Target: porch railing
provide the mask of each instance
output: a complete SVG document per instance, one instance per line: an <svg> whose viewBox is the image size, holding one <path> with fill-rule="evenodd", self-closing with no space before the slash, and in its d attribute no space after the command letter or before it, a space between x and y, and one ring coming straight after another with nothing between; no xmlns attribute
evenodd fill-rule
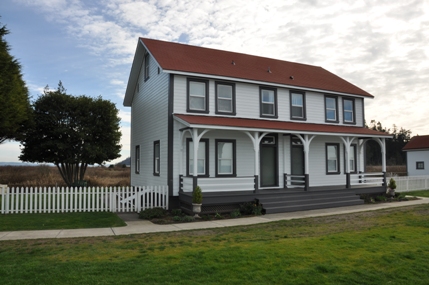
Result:
<svg viewBox="0 0 429 285"><path fill-rule="evenodd" d="M251 191L255 190L255 180L254 176L249 176L247 177L198 177L198 185L202 188L203 192L208 192L231 191ZM193 192L193 177L188 177L180 176L180 190L184 192Z"/></svg>
<svg viewBox="0 0 429 285"><path fill-rule="evenodd" d="M306 179L307 179L306 175L294 175L284 173L284 187L287 188L302 188L305 190L307 186L306 187L307 183Z"/></svg>
<svg viewBox="0 0 429 285"><path fill-rule="evenodd" d="M168 186L146 186L144 187L73 187L75 188L61 187L2 187L0 194L0 214L6 214L29 213L53 213L76 212L96 212L100 211L121 212L138 212L147 208L160 207L168 209L168 202L169 197Z"/></svg>
<svg viewBox="0 0 429 285"><path fill-rule="evenodd" d="M377 173L366 173L350 174L350 184L351 186L355 186L362 185L362 186L367 185L384 185L385 183L385 173L381 172Z"/></svg>

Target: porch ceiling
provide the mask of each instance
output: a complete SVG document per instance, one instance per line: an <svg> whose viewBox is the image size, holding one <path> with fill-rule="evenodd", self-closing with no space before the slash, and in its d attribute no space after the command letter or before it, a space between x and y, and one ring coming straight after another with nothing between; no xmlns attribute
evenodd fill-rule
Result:
<svg viewBox="0 0 429 285"><path fill-rule="evenodd" d="M390 134L369 129L364 127L337 125L320 124L296 122L255 119L236 118L215 116L188 115L182 114L174 114L174 118L186 126L190 128L219 129L228 130L254 131L295 134L330 135L357 136L365 138L369 137L388 138L392 137Z"/></svg>

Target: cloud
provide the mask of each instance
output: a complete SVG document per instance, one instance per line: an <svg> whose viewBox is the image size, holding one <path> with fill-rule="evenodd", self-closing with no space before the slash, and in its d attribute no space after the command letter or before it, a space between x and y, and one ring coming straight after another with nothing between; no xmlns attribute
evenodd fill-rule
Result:
<svg viewBox="0 0 429 285"><path fill-rule="evenodd" d="M375 100L367 100L366 120L375 119L386 125L396 124L420 133L429 133L429 128L420 122L429 120L429 115L422 111L422 103L429 86L429 6L426 1L413 0L387 1L318 1L312 0L302 1L212 0L201 1L183 0L157 0L143 1L111 0L94 2L57 0L23 1L19 2L37 9L51 21L61 24L68 33L77 40L78 45L91 51L96 57L103 57L112 74L118 66L131 66L138 36L165 40L187 42L191 44L246 53L321 66L375 95ZM114 94L123 97L122 77L107 74Z"/></svg>

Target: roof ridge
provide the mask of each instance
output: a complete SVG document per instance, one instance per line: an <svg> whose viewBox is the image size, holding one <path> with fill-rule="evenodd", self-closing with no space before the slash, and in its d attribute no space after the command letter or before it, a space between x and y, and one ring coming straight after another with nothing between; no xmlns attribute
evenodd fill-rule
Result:
<svg viewBox="0 0 429 285"><path fill-rule="evenodd" d="M172 44L180 45L189 47L205 49L219 52L235 54L240 55L244 55L258 58L276 61L286 62L288 63L307 66L319 68L326 70L322 66L309 64L307 63L303 63L276 58L269 57L257 55L246 53L236 51L224 50L221 49L202 46L194 45L186 43L177 42L173 42L162 40L155 39L149 38L141 37L138 39L145 40L163 42L165 43ZM235 59L230 59L233 60Z"/></svg>

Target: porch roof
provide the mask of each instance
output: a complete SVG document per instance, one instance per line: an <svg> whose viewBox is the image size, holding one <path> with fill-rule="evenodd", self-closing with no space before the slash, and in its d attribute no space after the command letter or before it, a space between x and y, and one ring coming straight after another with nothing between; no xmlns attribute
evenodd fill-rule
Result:
<svg viewBox="0 0 429 285"><path fill-rule="evenodd" d="M372 137L388 138L392 137L390 134L369 129L364 127L337 125L321 124L297 122L254 119L238 118L214 116L190 115L180 114L174 114L176 120L191 128L217 129L232 130L254 131L299 134L341 135L349 136Z"/></svg>

